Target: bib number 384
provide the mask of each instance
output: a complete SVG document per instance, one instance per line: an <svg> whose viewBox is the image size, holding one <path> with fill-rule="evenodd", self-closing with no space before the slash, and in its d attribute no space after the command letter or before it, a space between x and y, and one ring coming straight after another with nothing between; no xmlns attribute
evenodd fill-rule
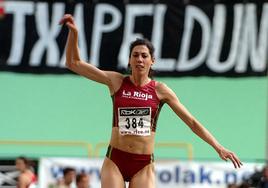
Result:
<svg viewBox="0 0 268 188"><path fill-rule="evenodd" d="M118 110L119 130L121 135L132 135L145 136L149 136L151 133L151 108L149 107L136 107L134 108L119 108Z"/></svg>

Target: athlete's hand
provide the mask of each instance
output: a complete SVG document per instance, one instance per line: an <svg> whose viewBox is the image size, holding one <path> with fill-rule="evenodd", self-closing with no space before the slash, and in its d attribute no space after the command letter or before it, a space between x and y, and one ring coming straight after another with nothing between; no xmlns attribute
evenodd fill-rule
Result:
<svg viewBox="0 0 268 188"><path fill-rule="evenodd" d="M71 32L72 30L72 32L77 34L78 32L78 30L75 23L73 16L70 14L65 14L62 19L61 19L59 23L60 25L64 25L64 24L68 27Z"/></svg>
<svg viewBox="0 0 268 188"><path fill-rule="evenodd" d="M235 168L239 168L243 165L239 158L237 157L235 153L228 150L224 148L221 148L218 152L220 157L224 160L227 161L228 159L231 160Z"/></svg>

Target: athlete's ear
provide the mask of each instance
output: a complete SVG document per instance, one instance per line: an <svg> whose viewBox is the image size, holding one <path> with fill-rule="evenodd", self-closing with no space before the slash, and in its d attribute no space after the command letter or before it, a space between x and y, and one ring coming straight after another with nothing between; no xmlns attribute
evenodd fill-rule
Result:
<svg viewBox="0 0 268 188"><path fill-rule="evenodd" d="M152 66L155 62L155 57L152 57Z"/></svg>
<svg viewBox="0 0 268 188"><path fill-rule="evenodd" d="M131 70L130 60L129 62L128 60L128 69Z"/></svg>

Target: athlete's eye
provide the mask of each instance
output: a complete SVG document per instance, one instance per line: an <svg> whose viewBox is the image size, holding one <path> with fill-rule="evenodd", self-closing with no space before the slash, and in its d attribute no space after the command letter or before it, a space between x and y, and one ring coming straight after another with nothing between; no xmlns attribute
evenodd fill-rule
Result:
<svg viewBox="0 0 268 188"><path fill-rule="evenodd" d="M144 59L148 57L148 54L142 54L142 56Z"/></svg>
<svg viewBox="0 0 268 188"><path fill-rule="evenodd" d="M141 56L141 58L145 59L149 57L149 54L145 53L140 53L142 54L138 53L134 53L133 52L132 57L137 58L140 56Z"/></svg>

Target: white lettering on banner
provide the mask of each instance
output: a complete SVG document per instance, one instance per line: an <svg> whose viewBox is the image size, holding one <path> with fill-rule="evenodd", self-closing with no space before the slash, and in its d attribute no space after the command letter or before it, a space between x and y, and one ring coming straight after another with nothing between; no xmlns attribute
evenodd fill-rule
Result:
<svg viewBox="0 0 268 188"><path fill-rule="evenodd" d="M236 55L238 51L240 32L242 25L243 7L244 6L240 4L236 4L234 7L235 11L234 12L234 23L232 35L232 39L229 51L229 55L226 60L225 62L220 62L220 53L222 49L222 46L224 37L226 21L226 7L222 5L217 5L215 8L215 13L213 21L213 28L211 41L211 45L209 50L210 52L208 56L207 64L210 69L216 72L220 73L228 71L234 67L236 60Z"/></svg>
<svg viewBox="0 0 268 188"><path fill-rule="evenodd" d="M260 27L257 31L256 14L256 6L253 4L246 5L245 9L244 20L241 36L240 51L238 54L237 62L237 66L235 68L236 72L245 72L247 68L248 57L248 53L250 53L250 60L252 69L257 72L265 70L265 69L267 65L267 42L268 28L268 24L265 18L267 18L268 16L268 3L264 4L261 18L260 23ZM259 33L259 36L256 35Z"/></svg>
<svg viewBox="0 0 268 188"><path fill-rule="evenodd" d="M176 160L169 161L165 160L165 161L158 160L155 162L156 176L156 186L159 188L183 188L187 187L196 188L225 188L230 183L234 183L239 184L257 170L261 170L264 164L260 163L244 163L243 168L236 170L231 163L221 162L207 162L185 161L174 161ZM92 188L96 188L100 187L100 173L103 159L93 158L95 159L67 158L42 158L39 164L39 188L46 188L50 185L55 184L58 178L62 176L62 171L64 167L73 167L79 172L83 171L84 172L90 174L91 180L90 184Z"/></svg>
<svg viewBox="0 0 268 188"><path fill-rule="evenodd" d="M25 31L26 33L25 26L26 26L25 21L25 17L26 15L30 15L33 13L34 7L34 3L32 2L5 2L5 8L6 14L13 14L14 21L13 22L12 36L11 47L11 51L8 59L7 60L7 64L10 65L19 65L21 62L25 41Z"/></svg>
<svg viewBox="0 0 268 188"><path fill-rule="evenodd" d="M12 187L16 187L17 183L17 181L15 180L17 180L20 173L17 170L15 166L14 164L14 166L10 165L5 165L1 164L0 167L0 187L6 187L4 186L9 187L9 186Z"/></svg>
<svg viewBox="0 0 268 188"><path fill-rule="evenodd" d="M134 33L135 23L135 21L136 17L141 16L151 16L153 13L153 5L127 5L126 8L126 12L125 23L123 41L120 49L119 56L119 62L118 66L119 68L124 67L122 68L127 68L128 64L129 52L129 47L131 42L137 38L141 38L144 36L140 33Z"/></svg>
<svg viewBox="0 0 268 188"><path fill-rule="evenodd" d="M98 66L99 64L99 55L100 53L102 33L107 33L112 31L119 27L122 22L122 16L118 9L117 9L111 5L107 4L98 4L97 3L94 17L93 30L91 46L90 50L92 55L91 56L90 61L93 65ZM112 16L112 21L109 23L105 24L104 22L104 18L105 14L108 14Z"/></svg>
<svg viewBox="0 0 268 188"><path fill-rule="evenodd" d="M186 10L185 19L185 23L182 41L181 46L181 51L179 55L179 59L177 63L177 70L182 71L189 71L194 69L200 66L203 61L205 60L209 45L210 39L210 32L211 34L210 28L211 28L209 20L207 16L201 10L196 7L192 6L188 6ZM191 36L193 31L194 21L196 21L201 24L200 25L202 29L202 35L201 48L199 52L196 56L191 59L188 59L189 51L190 50Z"/></svg>
<svg viewBox="0 0 268 188"><path fill-rule="evenodd" d="M127 11L125 25L124 36L119 55L119 62L118 67L121 68L121 67L125 68L128 66L129 48L130 43L137 38L141 38L144 36L140 33L134 33L135 22L135 18L139 16L153 16L154 20L153 19L152 38L152 42L155 47L155 58L157 59L157 63L153 66L155 70L159 70L170 71L174 69L175 59L161 59L162 49L163 35L164 21L164 17L167 9L166 5L159 4L157 5L127 5Z"/></svg>
<svg viewBox="0 0 268 188"><path fill-rule="evenodd" d="M84 15L83 9L83 5L82 3L78 3L75 8L74 13L74 18L76 22L76 25L79 31L78 39L80 51L81 60L82 59L86 61L88 60L88 56L86 40L85 34L84 21L83 17ZM61 58L59 66L61 67L65 67L66 55L66 48L65 46L64 53Z"/></svg>
<svg viewBox="0 0 268 188"><path fill-rule="evenodd" d="M216 72L226 72L234 68L236 72L240 73L247 72L249 54L250 52L250 60L252 69L257 72L265 71L267 58L267 43L268 25L264 18L268 16L268 5L264 4L260 23L259 36L257 36L257 21L256 17L257 13L255 4L248 4L248 5L236 5L234 9L235 16L233 32L233 35L229 57L225 63L219 62L220 54L220 47L222 46L224 35L221 33L224 29L226 24L224 19L226 10L222 6L224 5L216 5L215 9L216 9L213 22L213 35L212 39L209 39L210 32L208 18L196 7L188 6L186 12L185 26L181 50L177 67L177 71L192 70L201 65L206 55L209 43L212 45L209 51L207 64L210 69ZM186 59L190 48L189 44L191 39L190 35L193 29L193 20L194 19L200 23L202 30L202 42L199 54L190 60ZM241 13L242 6L245 10ZM243 21L242 15L246 15ZM239 43L239 39L241 38L240 46Z"/></svg>
<svg viewBox="0 0 268 188"><path fill-rule="evenodd" d="M167 11L167 5L163 4L126 4L124 13L112 4L107 4L99 3L95 5L90 48L90 54L88 51L84 18L84 11L82 3L76 3L74 9L74 15L79 31L79 45L82 59L86 60L90 59L91 63L98 67L100 64L99 60L103 34L115 31L124 23L122 41L118 56L118 61L117 68L127 68L130 42L137 37L142 37L143 33L135 33L136 21L138 17L148 16L153 18L151 31L151 39L156 48L155 55L157 63L153 67L158 71L177 71L181 72L194 70L205 64L210 71L217 73L224 73L233 70L237 73L246 73L250 67L255 72L263 72L267 67L267 59L268 25L266 19L268 16L268 3L263 3L262 11L259 19L257 19L257 4L235 4L233 10L234 14L233 23L232 30L229 53L227 53L225 60L221 60L223 49L223 44L226 37L225 29L227 25L226 21L227 7L221 4L216 4L212 22L210 17L200 8L192 5L186 6L185 12L184 27L179 53L176 58L162 58L163 39L164 35L165 16ZM30 2L24 1L20 2L12 1L7 1L5 4L6 14L13 14L13 22L11 47L9 56L7 60L7 65L14 66L21 65L24 52L26 33L26 16L33 15L39 39L33 45L29 55L29 66L40 66L44 54L46 54L46 66L64 68L65 52L61 54L56 40L61 30L57 23L65 12L65 3L52 3L51 22L50 20L48 4L44 2ZM195 55L190 57L190 52L192 48L193 33L197 24L201 27L201 44ZM110 23L106 23L105 16L110 14L111 18Z"/></svg>
<svg viewBox="0 0 268 188"><path fill-rule="evenodd" d="M160 5L162 4L155 6L154 17L154 22L153 27L152 38L151 40L155 47L155 59L157 59L157 63L154 64L153 67L156 70L168 71L172 71L174 69L176 61L175 59L167 58L168 59L161 58L162 52L163 33L164 23L164 19L167 8L167 6L165 5Z"/></svg>
<svg viewBox="0 0 268 188"><path fill-rule="evenodd" d="M30 65L33 66L39 66L41 62L41 60L45 51L47 51L47 56L46 61L47 65L53 67L57 66L57 65L59 61L59 50L58 46L56 42L56 38L60 32L61 28L58 25L59 20L61 19L64 14L64 4L62 3L54 3L53 6L53 10L51 22L51 26L49 26L48 4L46 3L38 3L36 7L37 10L35 14L37 31L40 38L39 39L35 44L32 50L30 57Z"/></svg>

